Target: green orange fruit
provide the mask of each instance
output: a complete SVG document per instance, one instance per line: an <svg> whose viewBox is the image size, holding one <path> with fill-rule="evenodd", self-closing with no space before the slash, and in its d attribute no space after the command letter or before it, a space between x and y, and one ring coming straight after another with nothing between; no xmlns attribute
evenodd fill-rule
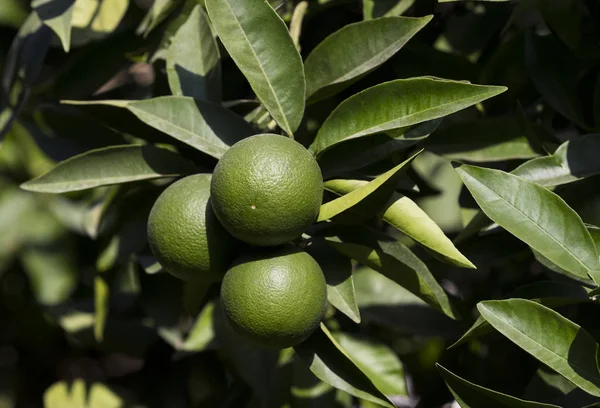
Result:
<svg viewBox="0 0 600 408"><path fill-rule="evenodd" d="M237 259L225 275L221 287L221 303L224 314L232 329L243 338L251 342L269 347L284 348L293 346L303 341L319 326L327 307L327 290L325 278L319 265L309 254L294 246L287 246L255 250Z"/></svg>
<svg viewBox="0 0 600 408"><path fill-rule="evenodd" d="M283 244L300 236L315 220L318 215L323 195L323 181L321 171L313 156L301 145L288 137L270 134L262 134L243 139L227 150L218 163L214 171L211 186L212 205L216 215L224 227L235 237L250 244L260 246L273 246Z"/></svg>
<svg viewBox="0 0 600 408"><path fill-rule="evenodd" d="M148 222L148 238L151 250L159 262L169 273L183 280L189 280L202 276L215 280L220 279L235 256L236 241L221 225L216 217L210 204L210 174L196 174L176 181L163 191L152 207Z"/></svg>

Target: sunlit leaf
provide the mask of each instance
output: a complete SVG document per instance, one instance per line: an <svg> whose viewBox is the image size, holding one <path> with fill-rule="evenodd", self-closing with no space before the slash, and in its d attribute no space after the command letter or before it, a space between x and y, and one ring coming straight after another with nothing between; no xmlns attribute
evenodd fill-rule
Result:
<svg viewBox="0 0 600 408"><path fill-rule="evenodd" d="M291 135L298 127L304 114L305 80L302 61L285 24L268 3L263 0L206 0L206 7L214 28L230 55L247 79L256 94L282 129Z"/></svg>
<svg viewBox="0 0 600 408"><path fill-rule="evenodd" d="M339 92L362 76L376 68L390 58L401 48L421 29L431 20L432 16L422 18L390 17L350 24L337 31L328 37L315 48L306 59L305 66L307 89L306 95L310 102L315 102Z"/></svg>
<svg viewBox="0 0 600 408"><path fill-rule="evenodd" d="M463 82L421 77L423 78L402 79L380 84L367 89L347 99L336 108L323 124L309 149L318 156L333 146L346 140L388 131L442 117L458 111L488 99L505 91L506 87L474 85Z"/></svg>

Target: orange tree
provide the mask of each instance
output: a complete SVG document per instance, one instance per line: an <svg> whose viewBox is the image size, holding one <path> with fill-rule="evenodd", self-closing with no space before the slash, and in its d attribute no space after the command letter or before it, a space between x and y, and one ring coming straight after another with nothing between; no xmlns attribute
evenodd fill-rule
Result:
<svg viewBox="0 0 600 408"><path fill-rule="evenodd" d="M594 0L451 1L447 0L32 0L4 0L0 9L0 138L0 405L10 407L443 407L586 407L599 402L598 339L600 160L600 9Z"/></svg>

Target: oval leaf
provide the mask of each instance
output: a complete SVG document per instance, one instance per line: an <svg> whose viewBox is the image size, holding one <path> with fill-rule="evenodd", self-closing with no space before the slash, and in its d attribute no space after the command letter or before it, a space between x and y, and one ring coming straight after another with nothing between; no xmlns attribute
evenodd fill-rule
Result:
<svg viewBox="0 0 600 408"><path fill-rule="evenodd" d="M432 15L420 18L396 17L383 18L346 25L325 39L310 53L305 62L306 85L307 89L306 94L310 102L314 102L337 93L365 74L371 71L389 59L432 19Z"/></svg>
<svg viewBox="0 0 600 408"><path fill-rule="evenodd" d="M451 392L462 408L477 408L481 407L492 408L559 408L559 406L523 400L506 394L483 387L468 381L454 374L439 364L435 364Z"/></svg>
<svg viewBox="0 0 600 408"><path fill-rule="evenodd" d="M577 276L587 278L588 274L600 282L600 267L597 249L589 233L578 214L573 210L556 194L532 182L502 171L464 165L457 169L463 181L481 208L488 217L560 267Z"/></svg>
<svg viewBox="0 0 600 408"><path fill-rule="evenodd" d="M589 293L584 287L576 284L560 283L549 281L542 281L520 287L507 296L511 298L516 298L529 299L547 307L553 308L573 304L590 302ZM453 348L493 331L491 325L480 315L473 325L465 332L463 336L447 349Z"/></svg>
<svg viewBox="0 0 600 408"><path fill-rule="evenodd" d="M549 187L555 186L577 181L583 178L595 175L600 173L600 163L597 159L597 153L600 148L600 134L588 134L576 139L573 139L562 144L552 155L533 159L524 163L511 172L511 173L532 181L544 186Z"/></svg>
<svg viewBox="0 0 600 408"><path fill-rule="evenodd" d="M302 343L294 347L297 353L309 366L311 371L322 381L355 396L389 408L393 408L394 406L365 373L361 371L348 355L341 347L323 324L321 324L321 329L317 331Z"/></svg>
<svg viewBox="0 0 600 408"><path fill-rule="evenodd" d="M60 193L83 190L101 186L166 177L172 177L193 172L195 168L179 155L171 151L151 146L141 146L125 145L93 150L70 158L60 163L46 174L22 184L21 188L30 191L46 193Z"/></svg>
<svg viewBox="0 0 600 408"><path fill-rule="evenodd" d="M240 117L232 112L216 104L187 97L175 96L166 96L140 101L123 101L119 100L109 101L82 102L70 101L64 103L79 105L107 105L127 109L143 122L165 133L182 142L218 159L234 143L255 133L252 127Z"/></svg>
<svg viewBox="0 0 600 408"><path fill-rule="evenodd" d="M318 217L317 222L323 221L331 218L357 205L379 189L396 175L402 168L411 163L420 152L419 151L408 159L364 185L357 188L345 195L322 205ZM336 182L345 180L333 180L325 184L326 189L331 189L335 192L336 186Z"/></svg>
<svg viewBox="0 0 600 408"><path fill-rule="evenodd" d="M221 74L220 55L216 41L212 33L208 18L204 10L200 5L196 5L192 10L187 20L178 30L173 38L167 54L166 65L169 85L173 95L186 96L217 102L221 102Z"/></svg>
<svg viewBox="0 0 600 408"><path fill-rule="evenodd" d="M327 149L342 141L391 130L442 117L476 104L504 92L507 88L500 86L491 86L475 85L463 82L421 77L421 78L401 79L380 84L365 90L347 99L338 106L325 121L309 149L318 156Z"/></svg>
<svg viewBox="0 0 600 408"><path fill-rule="evenodd" d="M277 123L290 135L298 128L304 114L305 80L302 60L284 22L265 0L206 0L206 6L214 28L233 60L248 80L252 88Z"/></svg>
<svg viewBox="0 0 600 408"><path fill-rule="evenodd" d="M497 330L527 352L590 394L600 397L600 374L597 361L598 353L598 345L592 336L584 329L552 310L529 300L519 299L511 299L498 301L487 301L478 303L478 309L482 316Z"/></svg>

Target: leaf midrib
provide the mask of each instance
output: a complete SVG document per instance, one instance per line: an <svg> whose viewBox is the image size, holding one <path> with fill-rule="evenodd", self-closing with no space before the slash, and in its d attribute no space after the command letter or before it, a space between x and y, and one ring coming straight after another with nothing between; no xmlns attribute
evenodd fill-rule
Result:
<svg viewBox="0 0 600 408"><path fill-rule="evenodd" d="M466 172L465 173L470 177L486 189L491 192L497 197L519 213L528 220L536 227L541 231L545 233L548 237L562 248L586 270L588 271L588 275L592 270L585 265L581 260L566 247L541 226L535 223L533 219L516 207L509 202L503 197L479 181L478 179Z"/></svg>
<svg viewBox="0 0 600 408"><path fill-rule="evenodd" d="M266 81L278 107L282 116L282 118L285 123L287 129L285 130L292 134L287 117L283 109L272 85L252 45L252 44L246 34L242 25L237 17L234 12L228 0L223 0L229 9L233 18L240 28L240 30L251 51L252 54L257 62L260 69ZM267 4L267 8L271 6ZM278 16L275 17L279 18Z"/></svg>
<svg viewBox="0 0 600 408"><path fill-rule="evenodd" d="M567 363L568 366L576 368L582 371L586 372L586 374L591 374L585 368L585 370L580 366L573 363L569 363L569 361L546 346L529 336L524 332L520 330L516 327L500 316L494 313L488 308L484 305L481 306L489 312L489 313L520 334L536 344L537 344L546 350L553 355L557 356L561 360ZM584 380L596 386L600 386L585 378L578 375L580 377ZM592 377L597 377L600 381L600 378L593 374Z"/></svg>

